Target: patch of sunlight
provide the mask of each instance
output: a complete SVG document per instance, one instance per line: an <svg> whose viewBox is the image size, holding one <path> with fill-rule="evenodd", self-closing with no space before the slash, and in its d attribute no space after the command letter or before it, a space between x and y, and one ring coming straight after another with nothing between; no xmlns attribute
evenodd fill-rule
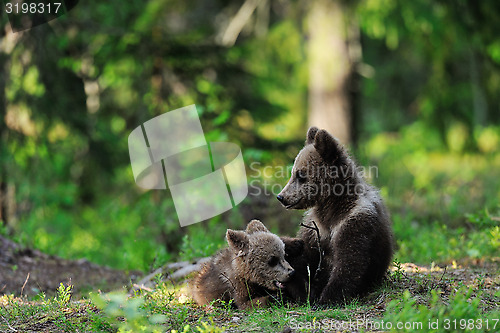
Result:
<svg viewBox="0 0 500 333"><path fill-rule="evenodd" d="M99 243L95 237L89 232L85 230L79 228L74 231L73 238L71 243L70 248L73 253L79 253L84 252L89 249L95 248L99 246Z"/></svg>
<svg viewBox="0 0 500 333"><path fill-rule="evenodd" d="M36 136L36 125L32 120L30 116L30 111L26 105L22 104L15 104L7 106L7 112L4 119L6 125L11 129L22 133L27 136Z"/></svg>
<svg viewBox="0 0 500 333"><path fill-rule="evenodd" d="M260 125L257 130L260 136L269 140L273 140L284 141L298 138L298 137L302 138L305 130L304 125L304 119L301 110L297 109L290 109L289 111L280 116L271 123L263 124Z"/></svg>
<svg viewBox="0 0 500 333"><path fill-rule="evenodd" d="M118 106L126 108L127 107L132 104L139 98L138 94L128 82L122 82L121 86L120 84L120 89L117 89L113 91L113 96L114 100Z"/></svg>
<svg viewBox="0 0 500 333"><path fill-rule="evenodd" d="M432 153L424 154L426 157L425 161L421 158L420 162L415 159L413 163L424 163L425 167L421 164L421 169L430 170L434 173L439 172L452 176L459 176L464 181L470 181L477 175L478 170L485 170L490 165L485 158L481 158L477 154L473 155L469 154L460 155L438 152L434 152ZM417 164L414 168L420 166Z"/></svg>
<svg viewBox="0 0 500 333"><path fill-rule="evenodd" d="M182 294L184 295L180 295L178 299L179 303L184 304L184 303L188 303L190 299L189 296Z"/></svg>
<svg viewBox="0 0 500 333"><path fill-rule="evenodd" d="M65 125L61 123L56 123L48 132L47 136L50 143L51 142L52 143L57 141L61 141L67 138L69 132Z"/></svg>
<svg viewBox="0 0 500 333"><path fill-rule="evenodd" d="M371 158L378 159L385 155L391 147L393 145L396 143L396 138L388 133L380 133L370 140L367 145L367 149L368 153Z"/></svg>
<svg viewBox="0 0 500 333"><path fill-rule="evenodd" d="M191 294L188 284L182 284L180 287L179 286L175 292L175 294L179 296L178 297L177 299L180 304L190 303L192 301Z"/></svg>
<svg viewBox="0 0 500 333"><path fill-rule="evenodd" d="M454 152L460 152L464 149L469 135L466 126L462 123L454 123L450 128L446 134L446 139L449 149Z"/></svg>
<svg viewBox="0 0 500 333"><path fill-rule="evenodd" d="M380 189L380 194L384 200L387 200L389 197L389 190L388 186L382 186Z"/></svg>
<svg viewBox="0 0 500 333"><path fill-rule="evenodd" d="M477 141L478 147L482 153L490 153L495 151L498 149L500 142L500 135L499 130L493 127L487 127L479 132L477 136Z"/></svg>
<svg viewBox="0 0 500 333"><path fill-rule="evenodd" d="M114 133L117 134L121 133L125 128L126 127L126 123L124 119L120 117L116 116L112 118L111 123L111 128Z"/></svg>
<svg viewBox="0 0 500 333"><path fill-rule="evenodd" d="M21 89L22 83L23 68L22 64L18 61L12 61L11 65L10 66L10 81L5 90L6 94L7 100L12 101L15 97L18 91Z"/></svg>
<svg viewBox="0 0 500 333"><path fill-rule="evenodd" d="M466 250L468 256L472 258L479 258L481 255L480 251L474 248L471 248Z"/></svg>
<svg viewBox="0 0 500 333"><path fill-rule="evenodd" d="M271 30L268 35L267 42L270 47L274 46L276 54L279 56L279 63L296 64L304 61L304 56L302 52L296 52L304 47L302 35L297 26L293 20L285 20L280 23L276 24Z"/></svg>
<svg viewBox="0 0 500 333"><path fill-rule="evenodd" d="M497 40L487 46L487 51L492 58L497 62L499 62L500 60L500 41Z"/></svg>
<svg viewBox="0 0 500 333"><path fill-rule="evenodd" d="M430 271L433 272L443 272L444 270L444 269L440 267L433 261L432 260L431 265Z"/></svg>
<svg viewBox="0 0 500 333"><path fill-rule="evenodd" d="M490 230L491 237L490 241L493 247L496 248L500 248L500 226L496 226Z"/></svg>
<svg viewBox="0 0 500 333"><path fill-rule="evenodd" d="M433 177L432 178L433 173L434 173L432 169L428 167L429 163L429 155L424 152L417 152L412 155L408 155L404 157L403 162L410 172L414 177L414 184L417 189L422 189L426 187L431 184Z"/></svg>
<svg viewBox="0 0 500 333"><path fill-rule="evenodd" d="M5 294L5 295L0 296L0 305L3 306L7 306L13 303L13 302L17 302L21 300L15 298L15 296L11 294L9 295Z"/></svg>
<svg viewBox="0 0 500 333"><path fill-rule="evenodd" d="M29 94L37 97L42 96L45 92L45 86L39 82L39 72L36 66L31 66L26 72L23 79L23 83L22 85L24 90Z"/></svg>
<svg viewBox="0 0 500 333"><path fill-rule="evenodd" d="M186 283L178 284L174 284L167 282L161 282L154 290L154 292L149 295L152 299L170 298L171 295L175 296L171 299L175 302L173 303L181 304L190 303L192 300L190 295L191 295L188 284Z"/></svg>
<svg viewBox="0 0 500 333"><path fill-rule="evenodd" d="M240 113L236 118L236 120L238 124L241 128L247 130L251 130L253 127L254 129L254 121L251 115L251 113L246 110L244 110L240 112Z"/></svg>
<svg viewBox="0 0 500 333"><path fill-rule="evenodd" d="M389 49L394 50L398 47L399 43L399 40L398 31L396 28L392 27L388 27L386 35L386 44Z"/></svg>
<svg viewBox="0 0 500 333"><path fill-rule="evenodd" d="M46 249L51 241L50 237L47 233L43 228L40 228L36 230L34 238L34 243L36 248L42 249Z"/></svg>
<svg viewBox="0 0 500 333"><path fill-rule="evenodd" d="M439 133L435 130L430 129L424 122L420 121L416 121L408 126L402 128L400 132L402 137L401 136L401 141L398 141L398 145L403 144L408 152L418 150L424 150L428 151L437 150L441 150L443 146ZM432 105L431 107L432 111L433 109Z"/></svg>

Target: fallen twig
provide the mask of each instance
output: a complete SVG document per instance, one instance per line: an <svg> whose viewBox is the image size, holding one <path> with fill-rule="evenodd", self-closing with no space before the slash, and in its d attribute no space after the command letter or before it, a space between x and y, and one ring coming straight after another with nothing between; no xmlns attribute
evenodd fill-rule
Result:
<svg viewBox="0 0 500 333"><path fill-rule="evenodd" d="M139 281L135 283L130 291L132 293L137 290L145 290L150 291L154 287L156 278L158 275L162 275L161 280L163 281L168 280L172 282L179 280L200 269L202 265L206 262L210 260L210 256L192 261L186 261L178 262L167 264L157 269L151 273L145 276Z"/></svg>
<svg viewBox="0 0 500 333"><path fill-rule="evenodd" d="M7 320L2 316L1 316L3 320L4 320L7 325L7 326L11 331L16 332L17 332L17 330L11 326Z"/></svg>
<svg viewBox="0 0 500 333"><path fill-rule="evenodd" d="M23 293L23 292L26 285L29 279L30 275L29 271L26 278L26 279L22 287L21 291L20 295L21 294L22 297Z"/></svg>

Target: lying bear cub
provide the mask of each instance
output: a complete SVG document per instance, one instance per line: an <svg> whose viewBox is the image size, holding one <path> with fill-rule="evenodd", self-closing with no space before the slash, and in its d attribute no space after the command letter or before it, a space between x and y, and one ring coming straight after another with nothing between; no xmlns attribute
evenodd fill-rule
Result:
<svg viewBox="0 0 500 333"><path fill-rule="evenodd" d="M193 297L197 304L202 305L208 304L215 300L221 300L225 302L232 300L234 305L240 309L247 309L256 306L266 306L272 298L279 298L280 292L286 288L286 284L295 272L292 267L285 258L285 243L277 236L273 234L258 220L252 220L244 231L227 230L226 236L229 247L222 250L207 263L193 281L192 291ZM285 238L292 255L300 255L304 244L302 240L290 238Z"/></svg>

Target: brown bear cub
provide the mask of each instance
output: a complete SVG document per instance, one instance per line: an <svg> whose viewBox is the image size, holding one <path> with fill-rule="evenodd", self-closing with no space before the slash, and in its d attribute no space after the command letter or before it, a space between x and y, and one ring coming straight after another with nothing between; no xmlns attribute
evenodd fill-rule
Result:
<svg viewBox="0 0 500 333"><path fill-rule="evenodd" d="M298 153L293 166L291 179L276 198L288 209L309 209L304 218L303 226L297 236L305 241L305 255L310 268L311 294L312 300L321 304L339 304L366 293L382 281L392 259L393 247L393 237L388 213L377 190L366 182L360 169L339 142L326 131L312 126L308 131L305 147ZM306 280L294 265L297 270L294 280Z"/></svg>
<svg viewBox="0 0 500 333"><path fill-rule="evenodd" d="M193 280L192 295L197 304L202 305L208 304L215 300L221 300L225 302L234 301L234 305L240 309L247 309L256 306L266 306L272 298L276 297L284 287L286 283L295 272L289 263L285 259L285 245L281 239L272 233L258 220L252 220L248 225L246 231L227 230L226 236L229 247L222 250L216 255L201 270L197 277ZM286 239L292 248L303 247L303 241L296 239Z"/></svg>
<svg viewBox="0 0 500 333"><path fill-rule="evenodd" d="M303 240L299 238L295 238L284 236L280 236L281 239L285 245L285 260L291 265L295 272L291 279L285 284L285 288L280 291L279 299L285 302L302 303L310 299L310 290L309 285L311 281L308 270L308 259L305 250L305 244Z"/></svg>

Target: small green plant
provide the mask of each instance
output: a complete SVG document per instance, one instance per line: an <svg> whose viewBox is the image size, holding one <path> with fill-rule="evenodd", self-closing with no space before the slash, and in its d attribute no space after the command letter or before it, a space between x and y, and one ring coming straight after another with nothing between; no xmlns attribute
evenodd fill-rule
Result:
<svg viewBox="0 0 500 333"><path fill-rule="evenodd" d="M225 331L225 328L223 327L217 327L214 323L212 318L210 318L210 324L203 322L201 323L201 327L199 326L196 327L196 330L201 333L221 333Z"/></svg>
<svg viewBox="0 0 500 333"><path fill-rule="evenodd" d="M229 313L232 309L233 311L234 302L233 298L226 302L225 300L217 299L210 302L210 306L213 307L215 306L217 309L221 309L224 313Z"/></svg>
<svg viewBox="0 0 500 333"><path fill-rule="evenodd" d="M201 322L201 326L196 326L194 331L191 329L191 325L185 325L182 330L183 331L173 330L170 332L174 333L188 333L192 332L207 333L221 333L225 331L225 328L216 326L213 321L213 318L210 318L210 324L204 321Z"/></svg>
<svg viewBox="0 0 500 333"><path fill-rule="evenodd" d="M61 306L68 304L72 295L73 285L69 284L65 287L61 282L58 288L55 299L56 302Z"/></svg>
<svg viewBox="0 0 500 333"><path fill-rule="evenodd" d="M189 333L190 331L190 325L186 325L184 326L182 331L174 330L171 331L171 333Z"/></svg>
<svg viewBox="0 0 500 333"><path fill-rule="evenodd" d="M477 288L480 290L484 289L485 285L485 278L483 274L479 274L477 278L476 277Z"/></svg>
<svg viewBox="0 0 500 333"><path fill-rule="evenodd" d="M478 229L485 229L497 226L498 225L500 221L500 217L496 216L494 216L489 212L488 208L484 208L484 209L480 211L475 213L465 214L465 215L467 219L472 225Z"/></svg>
<svg viewBox="0 0 500 333"><path fill-rule="evenodd" d="M155 333L164 331L163 327L157 324L165 323L165 316L158 314L148 315L148 313L143 309L144 301L143 297L129 297L123 293L111 293L103 295L92 295L92 301L107 315L110 322L118 328L118 332L153 332Z"/></svg>
<svg viewBox="0 0 500 333"><path fill-rule="evenodd" d="M396 269L393 273L392 275L393 279L397 282L401 282L405 274L404 275L404 270L400 261L396 258L395 258L393 262L394 265Z"/></svg>

